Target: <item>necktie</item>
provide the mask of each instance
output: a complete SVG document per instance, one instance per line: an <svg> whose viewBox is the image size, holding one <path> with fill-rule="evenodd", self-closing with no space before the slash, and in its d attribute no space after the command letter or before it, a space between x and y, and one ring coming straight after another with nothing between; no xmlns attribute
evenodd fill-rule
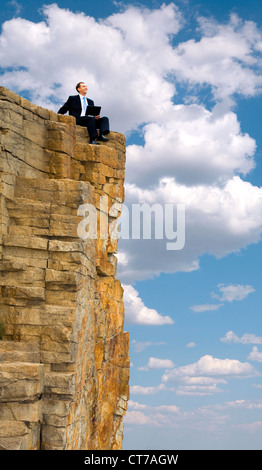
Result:
<svg viewBox="0 0 262 470"><path fill-rule="evenodd" d="M83 97L83 107L84 113L86 113L87 103L86 104L86 99L87 98Z"/></svg>

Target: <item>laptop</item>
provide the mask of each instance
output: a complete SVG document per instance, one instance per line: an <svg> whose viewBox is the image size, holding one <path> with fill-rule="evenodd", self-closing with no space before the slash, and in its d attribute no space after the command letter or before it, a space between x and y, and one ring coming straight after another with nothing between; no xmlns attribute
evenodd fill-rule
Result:
<svg viewBox="0 0 262 470"><path fill-rule="evenodd" d="M100 115L101 107L102 106L94 106L88 105L86 109L86 115L92 116L96 116Z"/></svg>

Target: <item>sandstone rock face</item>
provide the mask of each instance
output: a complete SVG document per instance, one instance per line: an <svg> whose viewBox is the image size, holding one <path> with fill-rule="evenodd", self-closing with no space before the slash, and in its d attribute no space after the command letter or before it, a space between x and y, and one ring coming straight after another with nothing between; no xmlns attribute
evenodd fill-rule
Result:
<svg viewBox="0 0 262 470"><path fill-rule="evenodd" d="M60 115L35 105L5 88L0 87L0 278L0 325L3 331L0 341L0 449L33 450L121 449L123 436L123 420L129 395L129 334L123 331L124 311L122 287L116 276L117 239L115 228L124 197L125 143L124 135L110 132L110 142L97 146L89 145L86 129L76 126L74 117ZM95 207L96 236L91 236L84 222L90 222L90 207Z"/></svg>

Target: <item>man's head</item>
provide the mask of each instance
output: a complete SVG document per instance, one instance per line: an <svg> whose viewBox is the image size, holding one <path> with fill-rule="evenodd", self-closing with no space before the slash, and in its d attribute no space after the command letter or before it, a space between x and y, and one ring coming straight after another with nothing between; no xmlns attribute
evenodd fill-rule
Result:
<svg viewBox="0 0 262 470"><path fill-rule="evenodd" d="M76 89L78 93L84 96L86 95L88 89L86 84L84 82L80 82L76 85Z"/></svg>

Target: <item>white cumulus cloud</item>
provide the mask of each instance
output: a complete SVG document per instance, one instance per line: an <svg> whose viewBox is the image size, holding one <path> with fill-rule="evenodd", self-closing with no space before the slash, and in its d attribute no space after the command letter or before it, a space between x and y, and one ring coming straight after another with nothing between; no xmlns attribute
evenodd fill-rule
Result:
<svg viewBox="0 0 262 470"><path fill-rule="evenodd" d="M176 227L178 204L185 204L185 244L183 249L176 251L166 251L166 245L165 230L163 229L163 239L155 239L153 232L150 240L144 240L142 234L139 240L131 239L119 239L119 248L126 253L129 261L127 266L119 264L119 274L124 282L131 282L144 279L158 275L162 272L169 273L180 271L190 271L198 269L200 257L204 254L209 254L219 258L247 247L251 243L256 243L261 240L262 226L262 189L242 180L238 175L220 184L187 186L178 182L174 178L161 180L155 188L140 188L133 184L126 184L126 204L130 209L133 204L146 204L150 207L157 203L162 208L164 229L169 220L165 216L165 205L172 205L174 213L173 218ZM219 300L239 299L253 291L253 287L245 286L227 286L221 285ZM152 219L153 230L157 221Z"/></svg>
<svg viewBox="0 0 262 470"><path fill-rule="evenodd" d="M174 69L180 76L194 84L209 84L212 88L215 98L222 100L236 93L246 96L252 96L261 88L262 82L261 75L256 74L255 66L259 64L259 59L256 54L261 45L261 33L255 23L250 21L242 21L237 15L232 14L227 24L221 24L213 20L201 17L198 19L202 36L200 40L191 39L184 43L179 44L175 52L174 59Z"/></svg>
<svg viewBox="0 0 262 470"><path fill-rule="evenodd" d="M255 292L255 290L252 286L248 285L244 286L239 284L235 285L230 284L230 285L219 284L218 287L221 293L221 295L220 296L215 294L212 295L217 298L221 301L225 301L229 302L236 301L240 301L247 297L250 293Z"/></svg>
<svg viewBox="0 0 262 470"><path fill-rule="evenodd" d="M194 305L190 307L190 309L196 312L212 311L216 311L217 310L224 305L222 304L203 304L201 305Z"/></svg>
<svg viewBox="0 0 262 470"><path fill-rule="evenodd" d="M255 373L252 365L248 363L241 363L240 361L231 359L223 359L215 358L209 355L203 356L195 363L184 366L179 367L165 373L163 380L165 383L176 379L181 377L218 376L246 376Z"/></svg>
<svg viewBox="0 0 262 470"><path fill-rule="evenodd" d="M227 343L231 343L231 342L235 343L250 344L262 344L262 337L259 337L253 334L246 333L240 337L231 330L226 333L224 337L221 338L221 341Z"/></svg>
<svg viewBox="0 0 262 470"><path fill-rule="evenodd" d="M255 345L252 349L251 353L249 354L248 359L251 360L255 361L262 362L262 352L259 352L257 347Z"/></svg>
<svg viewBox="0 0 262 470"><path fill-rule="evenodd" d="M142 300L139 296L138 292L133 286L129 285L123 285L124 291L125 317L127 322L132 323L152 325L156 325L173 324L174 322L171 317L161 315L154 309L149 308L145 306Z"/></svg>
<svg viewBox="0 0 262 470"><path fill-rule="evenodd" d="M159 369L169 369L174 367L175 365L172 360L168 359L161 359L153 357L150 357L146 366L138 368L140 369L139 370Z"/></svg>
<svg viewBox="0 0 262 470"><path fill-rule="evenodd" d="M165 385L169 383L177 383L176 395L182 395L203 396L224 391L216 386L220 384L226 384L230 378L243 378L257 375L257 372L253 366L247 362L241 362L235 359L223 359L215 358L209 355L204 355L197 362L183 366L177 367L170 370L166 370L162 378L162 381Z"/></svg>
<svg viewBox="0 0 262 470"><path fill-rule="evenodd" d="M138 385L133 385L130 387L130 391L133 396L133 394L150 395L155 394L160 392L161 391L166 390L166 386L164 384L160 384L157 386L148 386L146 387Z"/></svg>
<svg viewBox="0 0 262 470"><path fill-rule="evenodd" d="M127 177L128 183L133 183L140 187L157 185L161 178L173 177L179 182L190 186L196 184L211 184L215 181L227 178L228 179L236 173L247 175L255 166L253 158L256 147L255 141L250 136L242 133L235 113L231 112L218 116L214 111L210 111L199 105L174 105L164 120L147 124L144 128L144 145L131 145L127 147Z"/></svg>

